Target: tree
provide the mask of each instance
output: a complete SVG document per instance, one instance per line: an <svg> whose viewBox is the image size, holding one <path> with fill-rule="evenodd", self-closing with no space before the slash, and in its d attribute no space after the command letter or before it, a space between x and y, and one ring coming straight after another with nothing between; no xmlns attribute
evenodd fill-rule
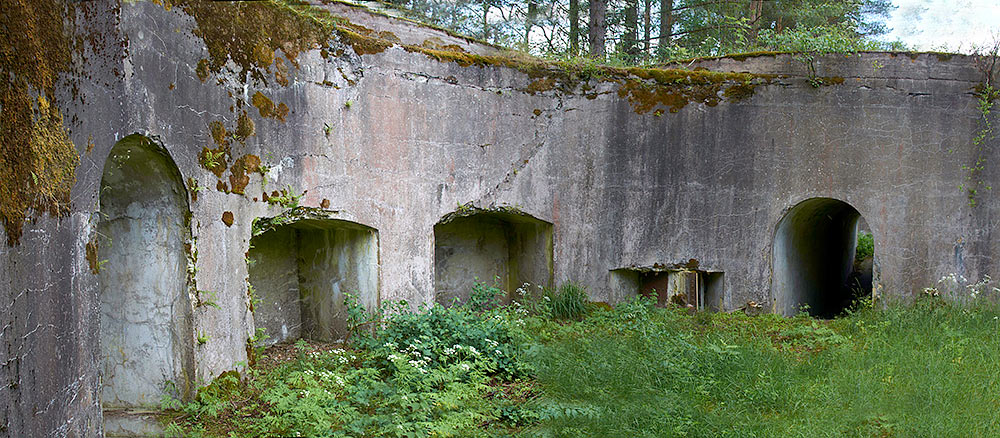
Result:
<svg viewBox="0 0 1000 438"><path fill-rule="evenodd" d="M606 48L605 44L606 30L606 22L607 0L590 0L588 38L591 57L600 59L606 57Z"/></svg>
<svg viewBox="0 0 1000 438"><path fill-rule="evenodd" d="M643 40L642 57L644 60L648 58L650 52L651 36L650 38L651 30L651 12L653 0L644 0L643 29Z"/></svg>
<svg viewBox="0 0 1000 438"><path fill-rule="evenodd" d="M537 55L553 56L576 55L583 51L598 59L608 57L628 63L646 61L653 52L661 62L684 57L718 55L759 50L776 50L823 51L876 49L888 46L872 39L886 32L885 20L893 7L890 0L640 0L593 0L582 4L580 0L387 0L403 9L413 18L483 39L494 44L518 47Z"/></svg>
<svg viewBox="0 0 1000 438"><path fill-rule="evenodd" d="M569 9L568 13L569 27L569 53L572 57L578 55L579 51L579 0L569 0Z"/></svg>
<svg viewBox="0 0 1000 438"><path fill-rule="evenodd" d="M665 61L667 57L668 49L672 44L672 40L671 35L673 31L673 0L660 0L660 12L658 46L658 56L661 61Z"/></svg>
<svg viewBox="0 0 1000 438"><path fill-rule="evenodd" d="M638 4L638 0L626 0L624 12L624 33L621 38L622 42L622 48L621 52L625 55L624 59L633 64L638 58Z"/></svg>

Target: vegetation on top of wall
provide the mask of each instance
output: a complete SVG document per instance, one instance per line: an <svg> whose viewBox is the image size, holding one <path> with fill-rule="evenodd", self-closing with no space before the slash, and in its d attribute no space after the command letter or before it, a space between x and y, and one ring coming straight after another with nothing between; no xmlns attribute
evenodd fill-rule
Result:
<svg viewBox="0 0 1000 438"><path fill-rule="evenodd" d="M79 162L76 148L68 136L60 110L54 101L56 84L60 74L71 71L72 55L81 45L72 38L70 26L75 15L71 7L58 0L9 0L0 9L0 59L0 70L4 77L0 84L0 218L6 231L8 245L17 245L30 210L60 216L68 214L70 209L70 191L75 182L75 170Z"/></svg>
<svg viewBox="0 0 1000 438"><path fill-rule="evenodd" d="M335 34L359 55L380 53L401 43L391 32L378 32L333 15L322 9L281 0L270 0L255 5L243 7L214 5L206 6L200 1L196 7L185 1L177 3L184 11L194 14L199 26L196 34L204 38L212 56L210 68L217 73L230 58L240 67L244 81L249 76L264 82L273 60L273 52L282 47L290 64L297 66L295 58L299 52L318 47L324 53L331 53L328 37ZM483 67L498 66L516 69L528 75L533 81L524 91L532 94L558 88L560 92L574 93L579 85L594 80L620 83L621 96L629 98L638 113L647 113L660 105L675 112L691 101L714 105L721 101L737 102L751 96L755 86L771 82L773 75L763 75L667 69L609 67L584 60L567 61L545 61L516 51L503 51L491 56L467 53L458 46L427 43L420 45L401 45L405 50L422 54L439 62L453 62L464 67L474 66ZM274 112L262 98L255 95L254 102L263 115ZM282 23L274 30L249 31L273 20ZM229 28L217 29L219 23L247 23L234 33ZM299 28L300 34L289 30Z"/></svg>
<svg viewBox="0 0 1000 438"><path fill-rule="evenodd" d="M339 212L310 207L299 206L295 206L274 217L253 219L252 228L252 236L256 236L288 224L306 220L340 220L338 216Z"/></svg>

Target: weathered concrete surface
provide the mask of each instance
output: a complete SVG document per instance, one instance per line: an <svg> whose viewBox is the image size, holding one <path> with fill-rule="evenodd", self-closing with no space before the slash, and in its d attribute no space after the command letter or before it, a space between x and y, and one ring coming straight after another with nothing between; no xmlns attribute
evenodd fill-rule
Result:
<svg viewBox="0 0 1000 438"><path fill-rule="evenodd" d="M41 212L33 212L16 247L0 246L0 328L0 436L23 437L72 436L88 437L99 435L102 422L99 394L99 327L100 321L97 279L90 271L84 248L96 236L98 191L104 161L110 148L120 136L115 136L124 119L123 104L124 90L113 72L121 71L124 35L121 31L117 5L109 2L83 2L74 5L65 21L68 31L83 38L74 49L73 71L60 76L52 103L61 109L64 125L80 156L80 160L70 201L74 207L69 216L56 218ZM30 2L38 13L49 13L41 2ZM88 151L89 142L102 148Z"/></svg>
<svg viewBox="0 0 1000 438"><path fill-rule="evenodd" d="M254 305L254 321L256 329L263 329L268 337L264 342L265 346L301 337L302 329L302 309L299 288L296 236L295 230L288 227L273 230L253 238L248 252L249 276L248 280L258 301Z"/></svg>
<svg viewBox="0 0 1000 438"><path fill-rule="evenodd" d="M356 51L342 40L289 54L274 52L286 60L246 75L236 59L203 69L212 32L236 32L235 26L208 29L182 5L168 9L153 3L85 2L100 14L81 14L79 23L104 37L93 42L106 55L79 58L78 97L59 101L81 157L68 218L40 214L26 226L20 246L0 248L1 306L10 310L0 317L0 436L94 436L100 434L100 288L87 260L86 244L96 240L100 180L110 149L119 140L135 132L159 139L175 162L190 197L193 274L190 289L214 292L216 307L191 303L190 341L203 334L207 342L194 346L191 382L206 381L246 359L246 341L255 328L247 286L247 263L254 218L281 215L282 205L265 202L263 194L283 189L302 196L302 205L338 211L335 217L378 230L379 299L427 303L435 301L435 224L458 205L509 206L552 225L553 282L572 280L587 286L592 299L613 302L636 293L613 285L612 269L651 266L725 273L721 308L734 309L753 299L776 311L783 311L789 291L772 290L777 259L772 257L779 222L795 205L812 198L833 198L849 204L867 221L875 237L878 293L907 296L952 271L972 280L996 272L1000 241L991 237L1000 204L983 190L972 207L960 186L969 174L962 168L999 145L991 137L981 153L971 143L981 124L972 89L983 80L970 58L887 54L820 57L814 67L831 85L815 88L806 80L807 68L788 55L704 62L704 66L732 71L782 74L738 101L722 99L714 107L694 101L675 112L642 111L622 88L623 75L557 87L531 86L539 79L509 67L451 62L400 46ZM974 178L994 187L999 181L991 160ZM221 149L225 166L206 166L205 151ZM259 93L289 111L280 117L254 96ZM252 155L265 165L251 170L233 164ZM232 2L202 3L207 8L236 8Z"/></svg>

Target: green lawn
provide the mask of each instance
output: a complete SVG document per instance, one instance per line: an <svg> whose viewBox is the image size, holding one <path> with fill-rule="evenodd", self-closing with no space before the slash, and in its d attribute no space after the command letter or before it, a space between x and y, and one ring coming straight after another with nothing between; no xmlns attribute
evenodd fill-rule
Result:
<svg viewBox="0 0 1000 438"><path fill-rule="evenodd" d="M358 333L346 347L305 343L268 350L244 375L228 373L200 391L197 400L186 404L164 400L175 411L169 431L181 436L481 437L993 437L1000 436L1000 307L987 303L956 307L929 296L913 304L861 309L836 320L700 313L691 316L681 309L658 309L639 299L614 308L589 303L581 316L573 302L579 294L552 292L519 305L495 307L482 298L465 307L434 307L411 313L396 306L392 320L374 333ZM356 311L351 318L364 328L380 317Z"/></svg>

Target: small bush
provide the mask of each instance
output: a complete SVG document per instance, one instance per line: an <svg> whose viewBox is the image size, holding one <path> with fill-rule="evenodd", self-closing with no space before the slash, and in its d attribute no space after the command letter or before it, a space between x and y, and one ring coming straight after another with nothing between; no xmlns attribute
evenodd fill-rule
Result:
<svg viewBox="0 0 1000 438"><path fill-rule="evenodd" d="M471 291L469 301L466 303L471 310L479 312L497 308L501 305L505 292L495 285L489 285L485 283L475 282Z"/></svg>
<svg viewBox="0 0 1000 438"><path fill-rule="evenodd" d="M525 369L518 360L518 346L524 341L509 317L509 313L505 308L486 312L473 311L471 306L446 307L438 305L422 307L416 312L407 311L405 301L389 306L396 310L391 317L384 315L358 319L388 321L374 327L371 332L359 331L353 343L358 347L374 352L382 366L390 365L394 357L405 357L419 369L426 370L432 368L445 367L464 363L485 375L496 375L506 379L512 379L524 374Z"/></svg>

